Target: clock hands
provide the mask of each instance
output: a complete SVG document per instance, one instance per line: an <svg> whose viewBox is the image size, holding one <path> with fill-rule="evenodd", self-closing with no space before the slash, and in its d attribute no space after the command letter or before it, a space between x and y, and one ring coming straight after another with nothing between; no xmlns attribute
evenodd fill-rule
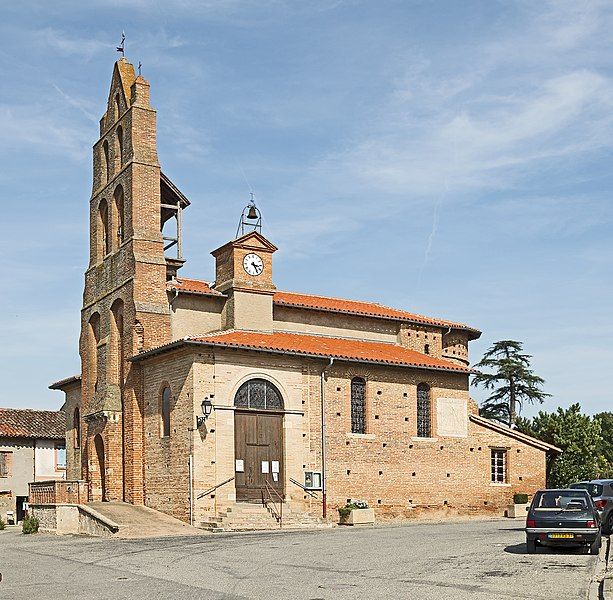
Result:
<svg viewBox="0 0 613 600"><path fill-rule="evenodd" d="M254 268L257 274L258 272L259 274L261 267L261 266L254 262L251 263L251 264Z"/></svg>

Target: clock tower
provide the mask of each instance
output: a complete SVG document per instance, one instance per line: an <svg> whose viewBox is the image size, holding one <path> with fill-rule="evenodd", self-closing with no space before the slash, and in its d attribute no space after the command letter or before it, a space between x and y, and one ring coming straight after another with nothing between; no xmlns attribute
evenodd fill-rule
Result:
<svg viewBox="0 0 613 600"><path fill-rule="evenodd" d="M276 289L273 283L272 272L272 255L278 249L258 231L251 231L211 252L216 261L216 277L214 288L228 296L222 314L222 328L269 332L273 330L273 306L272 297Z"/></svg>

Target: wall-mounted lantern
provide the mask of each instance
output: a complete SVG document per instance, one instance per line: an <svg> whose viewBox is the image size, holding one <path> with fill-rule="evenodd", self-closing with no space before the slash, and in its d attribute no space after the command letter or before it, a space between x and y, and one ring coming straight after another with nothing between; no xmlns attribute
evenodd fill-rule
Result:
<svg viewBox="0 0 613 600"><path fill-rule="evenodd" d="M207 397L202 401L201 406L203 416L196 416L196 422L197 428L201 427L212 413L213 407L211 400Z"/></svg>

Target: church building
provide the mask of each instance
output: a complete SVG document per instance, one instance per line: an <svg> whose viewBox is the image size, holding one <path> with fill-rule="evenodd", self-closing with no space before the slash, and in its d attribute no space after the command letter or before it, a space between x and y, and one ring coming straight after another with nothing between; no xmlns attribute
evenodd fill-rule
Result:
<svg viewBox="0 0 613 600"><path fill-rule="evenodd" d="M434 509L464 511L499 510L518 492L532 493L545 485L546 456L556 448L481 417L469 391L469 343L481 334L471 326L371 303L279 290L274 275L275 244L262 233L260 211L251 203L242 215L238 235L213 251L215 282L183 278L182 223L190 202L159 166L156 144L156 112L150 104L150 85L124 57L115 63L106 110L100 122L100 137L93 147L93 188L90 203L90 252L84 287L80 340L81 374L54 383L51 387L65 392L67 480L85 480L89 501L121 501L148 506L197 525L244 503L280 503L289 514L338 519L337 509L351 500L366 500L380 518L409 517Z"/></svg>

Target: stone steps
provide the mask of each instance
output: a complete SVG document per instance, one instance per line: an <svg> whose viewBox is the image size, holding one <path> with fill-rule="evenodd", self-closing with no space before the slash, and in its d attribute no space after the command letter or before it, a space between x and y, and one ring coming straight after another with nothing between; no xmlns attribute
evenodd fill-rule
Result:
<svg viewBox="0 0 613 600"><path fill-rule="evenodd" d="M274 530L280 528L279 523L274 515L265 507L260 504L240 503L226 510L208 518L200 523L198 527L212 532L235 531ZM282 527L288 529L300 529L332 527L329 523L318 517L292 509L289 505L284 505Z"/></svg>

